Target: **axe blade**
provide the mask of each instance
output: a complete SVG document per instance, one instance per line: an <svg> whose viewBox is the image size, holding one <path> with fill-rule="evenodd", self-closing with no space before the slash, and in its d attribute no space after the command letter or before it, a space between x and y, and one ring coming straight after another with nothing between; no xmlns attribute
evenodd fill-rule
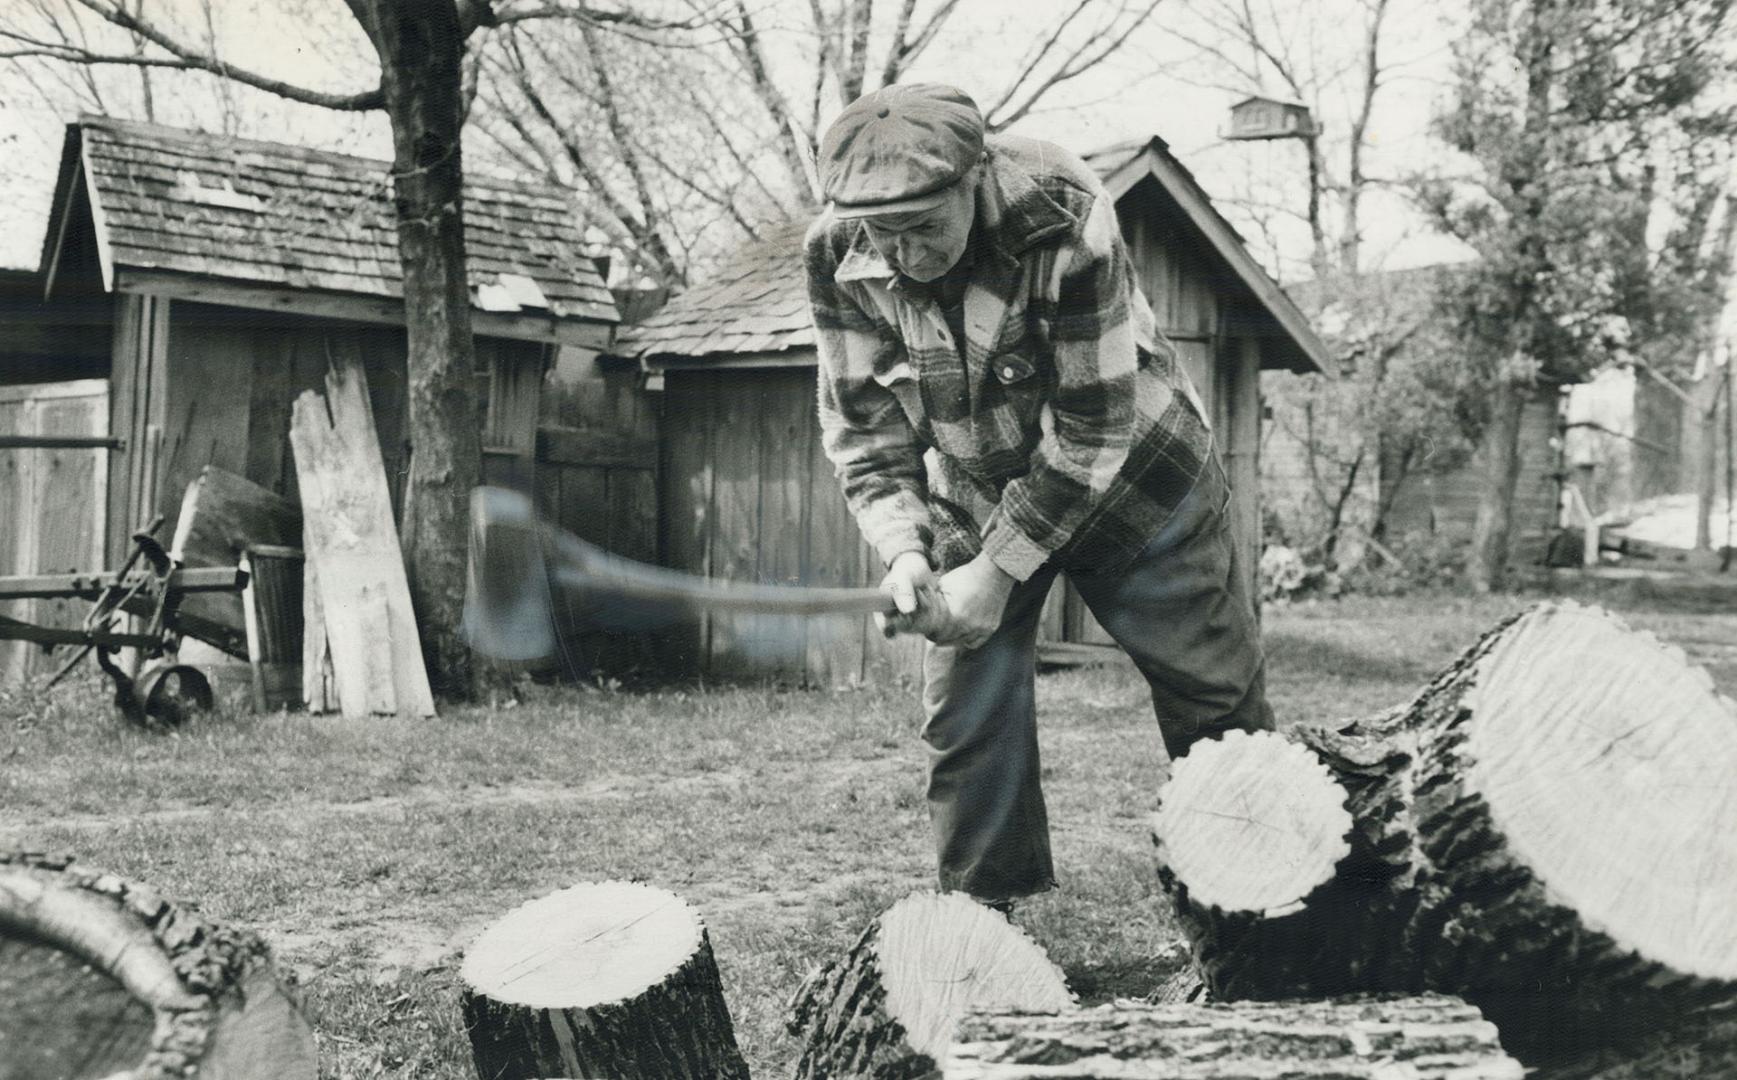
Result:
<svg viewBox="0 0 1737 1080"><path fill-rule="evenodd" d="M556 648L550 578L544 555L542 528L529 496L504 488L484 486L472 490L470 502L471 524L467 587L460 628L472 650L499 660L527 662L553 657Z"/></svg>

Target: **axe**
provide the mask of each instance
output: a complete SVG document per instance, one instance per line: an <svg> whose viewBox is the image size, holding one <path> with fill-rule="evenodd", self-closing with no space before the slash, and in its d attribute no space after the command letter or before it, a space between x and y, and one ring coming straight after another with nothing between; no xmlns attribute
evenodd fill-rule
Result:
<svg viewBox="0 0 1737 1080"><path fill-rule="evenodd" d="M609 553L539 519L531 499L520 491L484 485L472 491L470 555L462 628L472 649L502 661L531 661L554 655L557 649L557 613L565 613L567 622L595 629L637 632L667 626L710 612L797 616L855 615L896 610L889 595L873 587L835 588L749 584L714 580L644 564Z"/></svg>

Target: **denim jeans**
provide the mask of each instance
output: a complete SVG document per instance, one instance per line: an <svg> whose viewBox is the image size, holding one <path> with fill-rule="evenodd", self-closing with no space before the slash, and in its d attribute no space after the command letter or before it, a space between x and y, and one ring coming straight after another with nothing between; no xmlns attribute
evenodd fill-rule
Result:
<svg viewBox="0 0 1737 1080"><path fill-rule="evenodd" d="M929 645L925 651L924 738L930 749L929 809L937 846L941 888L992 900L1010 899L1046 890L1055 884L1040 771L1035 709L1036 637L1041 610L1057 571L1047 565L1011 592L1002 623L987 643L976 650ZM1234 729L1271 730L1274 718L1264 696L1264 658L1253 608L1225 513L1229 494L1220 466L1209 462L1193 490L1131 564L1114 573L1071 571L1067 575L1099 623L1129 655L1150 686L1160 734L1171 758L1182 756L1194 742Z"/></svg>

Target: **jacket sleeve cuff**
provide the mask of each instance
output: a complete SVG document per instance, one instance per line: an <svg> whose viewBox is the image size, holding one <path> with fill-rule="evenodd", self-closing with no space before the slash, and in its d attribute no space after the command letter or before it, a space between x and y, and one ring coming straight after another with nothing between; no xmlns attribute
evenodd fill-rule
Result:
<svg viewBox="0 0 1737 1080"><path fill-rule="evenodd" d="M1050 553L1038 545L1015 527L1005 514L997 513L984 536L983 551L994 565L1020 582L1027 580L1048 560Z"/></svg>
<svg viewBox="0 0 1737 1080"><path fill-rule="evenodd" d="M884 566L889 568L895 559L902 554L913 551L921 553L933 564L927 545L917 530L913 528L909 532L902 530L892 535L874 540L874 546Z"/></svg>

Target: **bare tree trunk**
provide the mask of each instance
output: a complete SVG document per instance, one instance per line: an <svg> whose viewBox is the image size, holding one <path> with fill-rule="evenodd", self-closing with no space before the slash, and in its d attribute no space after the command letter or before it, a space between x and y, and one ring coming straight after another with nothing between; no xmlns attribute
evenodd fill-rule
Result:
<svg viewBox="0 0 1737 1080"><path fill-rule="evenodd" d="M1483 435L1480 448L1487 483L1481 491L1474 527L1469 572L1472 585L1478 592L1487 592L1501 585L1509 550L1513 501L1520 463L1519 435L1524 407L1530 395L1529 386L1505 376L1498 378L1492 390L1492 415Z"/></svg>
<svg viewBox="0 0 1737 1080"><path fill-rule="evenodd" d="M1693 420L1699 430L1695 471L1697 500L1696 509L1695 550L1712 551L1711 515L1717 493L1719 434L1719 406L1723 388L1720 369L1708 364L1704 374L1691 388L1694 415Z"/></svg>
<svg viewBox="0 0 1737 1080"><path fill-rule="evenodd" d="M410 464L401 533L410 584L430 676L438 694L464 696L470 691L471 664L458 630L465 584L468 537L467 499L479 476L480 438L474 384L474 356L462 220L462 167L460 140L464 114L461 65L465 39L453 0L349 0L381 57L383 90L394 136L394 184L408 344Z"/></svg>
<svg viewBox="0 0 1737 1080"><path fill-rule="evenodd" d="M1325 167L1320 150L1317 136L1311 135L1304 139L1308 169L1308 193L1307 218L1311 233L1311 260L1313 272L1317 280L1323 280L1331 269L1324 224L1321 215L1322 194L1325 183Z"/></svg>

